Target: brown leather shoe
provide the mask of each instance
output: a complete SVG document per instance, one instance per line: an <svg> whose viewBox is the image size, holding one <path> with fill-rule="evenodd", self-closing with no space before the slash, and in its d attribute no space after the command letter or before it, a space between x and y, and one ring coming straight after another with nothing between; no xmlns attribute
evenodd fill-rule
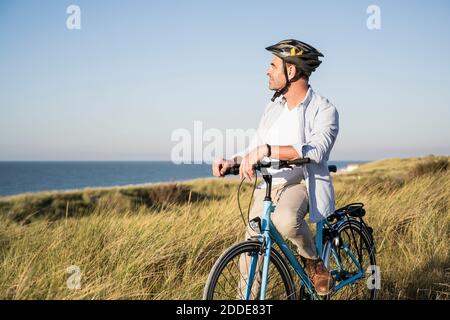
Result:
<svg viewBox="0 0 450 320"><path fill-rule="evenodd" d="M326 295L330 294L334 286L334 280L330 273L325 267L321 259L311 260L313 259L306 259L306 268L309 275L315 287L317 294L322 295Z"/></svg>

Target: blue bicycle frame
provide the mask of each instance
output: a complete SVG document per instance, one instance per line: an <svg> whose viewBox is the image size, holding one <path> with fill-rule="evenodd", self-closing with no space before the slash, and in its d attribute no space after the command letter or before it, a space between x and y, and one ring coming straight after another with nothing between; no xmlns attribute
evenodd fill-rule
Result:
<svg viewBox="0 0 450 320"><path fill-rule="evenodd" d="M273 242L277 244L301 280L301 285L305 286L307 291L313 299L320 299L320 297L316 292L313 284L303 268L292 251L286 243L271 221L270 216L274 208L270 195L271 183L271 176L263 176L267 184L268 191L264 200L263 213L261 223L261 233L257 237L263 244L264 249L261 282L260 299L264 300L266 295L266 291L270 258L271 250ZM336 252L333 246L328 245L327 252L323 252L323 247L322 243L324 227L333 228L333 226L325 219L316 224L316 247L320 256L324 259L330 249L341 271L344 271ZM347 285L357 281L363 277L364 273L359 263L345 243L341 246L357 267L358 271L356 274L336 285L333 292L335 292ZM251 257L250 268L248 275L248 280L246 291L244 296L245 300L250 298L253 281L256 271L258 256L257 254Z"/></svg>

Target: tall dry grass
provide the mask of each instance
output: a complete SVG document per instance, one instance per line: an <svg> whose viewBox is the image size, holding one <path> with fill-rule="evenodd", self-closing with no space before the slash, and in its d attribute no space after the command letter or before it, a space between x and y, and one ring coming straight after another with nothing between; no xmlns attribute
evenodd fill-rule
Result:
<svg viewBox="0 0 450 320"><path fill-rule="evenodd" d="M64 193L46 193L5 198L0 200L0 299L199 299L210 268L222 251L230 245L242 239L244 227L237 208L236 197L237 180L209 179L176 184L95 190ZM435 157L409 159L392 159L369 164L350 174L334 176L337 206L359 201L365 203L368 223L374 228L378 251L377 262L381 269L382 285L380 297L384 299L448 299L450 294L449 231L450 170L435 171L422 168L432 161L436 161ZM81 271L81 290L70 290L67 286L67 267L77 265ZM246 204L250 198L251 185L246 183L241 201Z"/></svg>

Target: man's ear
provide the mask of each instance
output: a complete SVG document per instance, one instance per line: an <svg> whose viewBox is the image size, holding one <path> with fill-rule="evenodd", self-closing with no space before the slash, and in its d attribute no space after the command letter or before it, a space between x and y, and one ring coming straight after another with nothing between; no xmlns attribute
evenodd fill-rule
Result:
<svg viewBox="0 0 450 320"><path fill-rule="evenodd" d="M297 67L295 65L291 64L290 63L287 67L288 75L289 80L292 80L295 76L297 72Z"/></svg>

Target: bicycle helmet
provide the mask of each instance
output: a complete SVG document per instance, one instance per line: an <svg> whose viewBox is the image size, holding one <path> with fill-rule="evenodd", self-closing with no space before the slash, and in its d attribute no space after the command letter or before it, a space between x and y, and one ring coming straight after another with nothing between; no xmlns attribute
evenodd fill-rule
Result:
<svg viewBox="0 0 450 320"><path fill-rule="evenodd" d="M275 93L271 100L273 101L280 95L286 93L291 83L299 79L302 75L309 77L317 68L321 63L318 57L323 57L323 55L320 51L305 43L294 39L286 39L288 40L283 40L272 46L266 47L266 49L278 57L282 59L283 63L284 72L286 79L286 85L281 89L275 92ZM288 77L286 63L296 65L297 73L290 81Z"/></svg>

